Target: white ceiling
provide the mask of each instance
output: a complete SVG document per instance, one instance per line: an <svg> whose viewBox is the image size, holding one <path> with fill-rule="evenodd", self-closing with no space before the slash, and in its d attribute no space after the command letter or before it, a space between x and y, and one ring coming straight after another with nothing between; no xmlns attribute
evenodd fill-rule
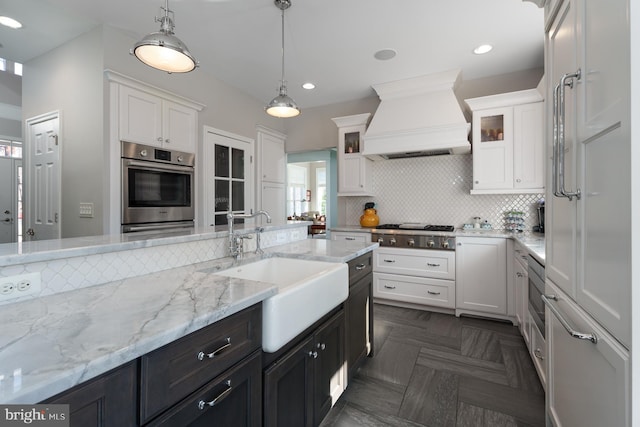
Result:
<svg viewBox="0 0 640 427"><path fill-rule="evenodd" d="M289 92L302 109L352 100L374 95L370 85L457 68L461 68L463 81L543 67L543 11L532 3L513 0L293 0L292 5L285 13L285 71ZM276 95L281 72L281 28L280 11L271 0L169 0L169 7L175 12L175 34L185 43L200 62L200 68L193 72L206 72L266 103ZM160 24L153 22L165 0L0 0L0 14L9 15L23 22L24 28L18 30L0 29L0 56L19 62L24 62L102 23L125 30L137 39L150 32L158 31ZM398 56L388 61L375 60L373 54L383 48L395 49ZM472 50L481 43L494 44L494 50L485 56L473 55ZM300 87L306 80L316 83L316 90L306 91Z"/></svg>

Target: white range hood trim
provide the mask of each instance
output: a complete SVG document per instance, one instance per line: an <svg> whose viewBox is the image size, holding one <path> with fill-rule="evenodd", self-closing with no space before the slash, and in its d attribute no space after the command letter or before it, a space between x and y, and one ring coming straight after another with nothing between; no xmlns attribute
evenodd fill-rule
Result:
<svg viewBox="0 0 640 427"><path fill-rule="evenodd" d="M373 86L380 98L381 102L364 136L364 146L363 155L373 160L435 154L461 154L471 152L471 146L468 139L471 125L467 123L459 103L453 91L460 79L460 70L450 70L444 72L386 83Z"/></svg>
<svg viewBox="0 0 640 427"><path fill-rule="evenodd" d="M433 151L448 150L449 154L465 154L471 152L471 145L467 140L470 129L470 124L466 123L465 126L455 125L449 125L431 126L427 128L399 131L388 132L366 137L366 141L363 155L373 160L378 160L387 159L386 155L400 153L428 152ZM437 141L437 144L429 143L425 145L425 140L430 141ZM460 141L465 141L466 145L461 145ZM392 147L389 146L392 140Z"/></svg>

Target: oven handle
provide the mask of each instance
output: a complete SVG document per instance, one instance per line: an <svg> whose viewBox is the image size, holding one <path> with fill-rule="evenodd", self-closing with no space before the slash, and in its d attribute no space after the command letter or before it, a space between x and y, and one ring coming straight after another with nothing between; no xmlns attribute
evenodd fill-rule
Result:
<svg viewBox="0 0 640 427"><path fill-rule="evenodd" d="M557 295L547 295L543 294L541 297L544 303L552 312L560 322L565 329L572 337L583 340L587 340L593 343L593 344L597 344L598 340L596 333L584 333L576 331L569 323L559 310L559 309L552 304L551 300L558 301Z"/></svg>
<svg viewBox="0 0 640 427"><path fill-rule="evenodd" d="M147 225L139 225L141 226L133 225L126 225L126 231L130 232L151 231L169 229L186 228L193 228L193 223L191 222L187 225L182 225L174 223L163 224Z"/></svg>
<svg viewBox="0 0 640 427"><path fill-rule="evenodd" d="M147 170L154 170L163 172L167 171L171 171L188 172L193 173L194 167L175 165L165 164L159 163L130 160L126 161L126 166L136 166L141 167Z"/></svg>

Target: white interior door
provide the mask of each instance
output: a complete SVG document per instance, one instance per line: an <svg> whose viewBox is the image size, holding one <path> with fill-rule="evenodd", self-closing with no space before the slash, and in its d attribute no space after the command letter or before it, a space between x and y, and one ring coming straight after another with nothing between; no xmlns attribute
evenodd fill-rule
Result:
<svg viewBox="0 0 640 427"><path fill-rule="evenodd" d="M24 236L24 240L43 240L60 238L60 193L61 189L60 162L59 112L54 112L27 120L27 142L25 146L27 165L27 179L25 183L25 190L27 203L26 208L27 219Z"/></svg>
<svg viewBox="0 0 640 427"><path fill-rule="evenodd" d="M210 128L205 130L203 156L204 203L205 211L202 217L206 225L227 225L226 213L231 209L235 213L253 213L253 172L252 163L254 148L254 144L252 140L247 139Z"/></svg>
<svg viewBox="0 0 640 427"><path fill-rule="evenodd" d="M14 164L15 160L11 158L0 157L0 243L6 243L15 242L17 239L16 225L17 221L16 205L17 197L17 186L14 178L15 176Z"/></svg>

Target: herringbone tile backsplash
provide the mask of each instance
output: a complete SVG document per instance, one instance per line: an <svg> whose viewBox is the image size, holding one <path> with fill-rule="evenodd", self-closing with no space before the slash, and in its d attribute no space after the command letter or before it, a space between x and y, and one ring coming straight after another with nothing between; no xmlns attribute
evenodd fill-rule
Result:
<svg viewBox="0 0 640 427"><path fill-rule="evenodd" d="M375 202L381 223L424 222L424 223L453 225L457 228L461 228L463 224L473 222L473 217L479 216L483 222L487 220L496 229L505 229L504 212L512 210L524 211L525 215L525 231L530 231L533 226L537 224L537 202L545 195L539 194L494 195L471 195L472 181L472 158L470 154L466 154L377 161L372 163L371 179L374 197L339 197L339 204L344 204L346 225L358 225L365 203L371 201Z"/></svg>

